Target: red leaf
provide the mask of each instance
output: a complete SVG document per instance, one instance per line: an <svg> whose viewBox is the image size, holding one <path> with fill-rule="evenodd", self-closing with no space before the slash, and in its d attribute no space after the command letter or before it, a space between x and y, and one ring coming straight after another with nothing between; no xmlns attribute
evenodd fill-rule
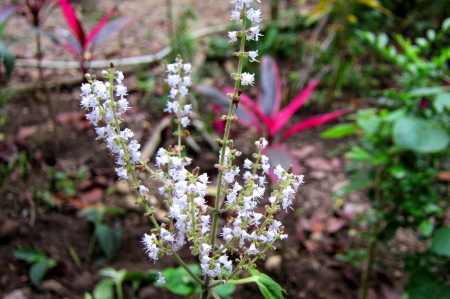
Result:
<svg viewBox="0 0 450 299"><path fill-rule="evenodd" d="M278 68L276 63L274 59L269 56L263 56L261 60L261 77L260 92L257 103L264 115L274 119L279 112L281 101L281 82Z"/></svg>
<svg viewBox="0 0 450 299"><path fill-rule="evenodd" d="M333 120L337 118L346 114L350 113L352 111L349 109L344 109L336 111L326 114L319 115L317 116L311 117L296 124L292 126L284 132L281 138L282 139L284 139L292 135L305 130L312 127L315 127Z"/></svg>
<svg viewBox="0 0 450 299"><path fill-rule="evenodd" d="M319 82L318 80L313 80L313 82L309 84L306 88L291 101L288 106L283 109L277 116L275 122L269 130L270 135L275 135L289 120L292 116L306 101L308 99Z"/></svg>
<svg viewBox="0 0 450 299"><path fill-rule="evenodd" d="M67 23L77 38L81 46L85 49L85 44L86 46L85 39L85 32L79 20L76 16L75 12L67 0L58 0L64 16L66 20Z"/></svg>

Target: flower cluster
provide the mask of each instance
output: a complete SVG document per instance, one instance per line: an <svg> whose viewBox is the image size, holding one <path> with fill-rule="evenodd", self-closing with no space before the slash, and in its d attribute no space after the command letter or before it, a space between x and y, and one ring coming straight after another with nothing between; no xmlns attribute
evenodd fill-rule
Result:
<svg viewBox="0 0 450 299"><path fill-rule="evenodd" d="M104 84L87 74L88 83L82 85L81 106L92 111L85 116L96 127L98 137L105 140L108 148L116 159L118 177L124 179L130 177L133 181L133 186L141 195L140 199L155 227L149 234L144 234L142 241L149 258L155 261L164 254L172 254L180 260L177 252L188 242L192 254L198 257L204 278L203 283L194 273L190 273L203 287L209 288L209 279L214 278L225 282L239 274L242 269L253 266L257 259L263 258L266 251L273 248L276 241L287 237L281 222L275 219L275 215L283 209L291 208L298 188L303 182L303 176L294 175L290 167L287 171L278 164L272 171L279 181L279 188L266 196L266 176L271 170L269 159L263 152L268 143L264 137L255 142L256 152L252 155L253 160L245 159L243 167L246 171L242 173L240 167L233 165L236 158L243 154L234 148L233 141L228 139L231 120L235 118L232 105L228 116L223 117L227 121L225 137L217 142L222 145L219 154L219 163L214 166L219 170L216 196L214 207L209 206L206 197L209 180L207 173L201 173L199 168L192 168L192 159L182 155L181 137L185 127L190 124L191 105L183 103L192 81L189 76L191 65L182 61L178 56L175 62L167 65L167 77L165 81L170 87L170 98L164 111L176 114L178 145L158 149L155 159L156 172L150 168L145 161L140 161L139 143L131 138L135 135L127 128L121 130L122 114L130 109L126 100L127 88L122 84L123 74L111 68L101 74L110 81ZM235 7L231 15L232 20L243 24L241 32L228 32L233 42L238 37L242 38L239 72L236 76L242 85L253 85L254 75L245 72L241 73L243 57L249 57L250 61L257 61L258 51L243 52L245 40L258 40L260 26L254 26L246 30L244 19L256 23L261 22L261 10L250 7L254 0L229 0ZM135 174L136 170L142 171L147 170L152 178L160 182L159 194L165 198L169 223L160 225L156 221L146 199L149 190L138 181ZM267 199L271 203L264 206L265 211L257 210L258 205ZM158 283L165 283L164 277L159 273ZM107 124L102 127L97 124L103 120ZM229 215L227 219L218 219L225 214ZM238 98L238 93L236 88L233 97ZM182 263L189 273L188 267Z"/></svg>
<svg viewBox="0 0 450 299"><path fill-rule="evenodd" d="M123 122L122 114L130 109L128 100L124 97L127 95L127 89L122 83L124 78L123 73L119 71L115 72L112 67L109 72L104 70L101 75L109 81L105 83L88 74L86 76L89 83L82 84L81 105L85 110L91 110L85 117L96 127L97 139L104 139L108 148L113 156L115 156L118 167L115 170L120 179L127 179L130 171L132 171L134 166L140 161L141 154L139 150L140 144L132 138L134 134L130 129L126 128L121 130L119 125ZM138 188L141 195L145 195L149 191L145 186L139 185ZM106 126L99 126L98 123L103 119ZM116 102L114 98L114 92L118 99ZM114 80L118 83L114 86Z"/></svg>
<svg viewBox="0 0 450 299"><path fill-rule="evenodd" d="M181 124L184 128L188 126L190 122L188 116L191 112L192 107L190 104L186 105L181 105L181 102L188 93L188 87L191 86L191 79L188 74L191 70L191 64L187 63L183 64L183 62L180 56L178 56L175 62L167 65L167 72L168 74L165 80L170 87L170 97L173 101L168 101L165 109L164 110L165 112L174 113L177 117L177 122Z"/></svg>
<svg viewBox="0 0 450 299"><path fill-rule="evenodd" d="M229 31L228 34L231 43L238 41L238 37L244 37L245 35L246 40L251 40L258 41L259 37L263 35L260 32L260 28L258 24L262 21L260 9L257 9L250 7L254 0L230 0L231 4L235 4L235 9L231 12L231 20L235 21L238 24L243 24L241 31ZM253 85L254 81L254 74L250 74L244 71L239 77L242 85ZM256 58L258 55L258 50L254 51L249 51L242 54L246 57L249 57L250 62L259 62ZM254 25L246 30L244 19L248 20ZM261 2L258 0L259 4Z"/></svg>

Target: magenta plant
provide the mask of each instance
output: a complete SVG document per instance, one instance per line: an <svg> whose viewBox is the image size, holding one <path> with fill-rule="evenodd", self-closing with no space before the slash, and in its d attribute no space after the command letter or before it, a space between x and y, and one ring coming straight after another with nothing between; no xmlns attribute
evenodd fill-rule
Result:
<svg viewBox="0 0 450 299"><path fill-rule="evenodd" d="M324 114L313 116L301 121L287 127L282 134L278 134L284 129L291 118L303 105L310 97L314 89L319 84L318 80L314 80L288 104L285 108L281 109L281 100L282 96L281 85L281 80L278 68L274 59L268 56L263 56L261 60L261 68L260 91L256 103L243 93L240 96L239 108L234 110L239 122L246 126L253 127L268 140L269 144L264 151L264 154L269 157L271 161L284 167L291 165L298 166L298 163L292 152L282 143L290 136L305 130L324 124L350 112L350 109L343 109ZM230 88L225 88L221 91L213 87L202 85L197 85L197 90L210 100L220 109L225 112L230 103L230 98L226 96L234 89ZM298 171L300 167L293 167Z"/></svg>
<svg viewBox="0 0 450 299"><path fill-rule="evenodd" d="M67 0L58 0L58 2L68 25L72 32L71 34L68 30L63 30L59 33L64 37L66 42L64 45L68 51L72 53L80 63L80 70L84 76L89 67L89 62L92 58L93 49L99 44L105 40L111 35L127 27L133 20L131 17L122 17L109 21L110 18L119 12L115 9L110 10L99 22L89 34L84 28L82 21L77 17L75 12L70 4Z"/></svg>

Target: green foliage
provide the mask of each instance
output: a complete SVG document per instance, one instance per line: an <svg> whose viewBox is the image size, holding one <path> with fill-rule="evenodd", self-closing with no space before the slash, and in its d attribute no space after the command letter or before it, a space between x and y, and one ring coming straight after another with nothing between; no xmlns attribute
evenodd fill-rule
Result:
<svg viewBox="0 0 450 299"><path fill-rule="evenodd" d="M156 286L163 287L167 287L168 290L173 293L179 295L187 296L193 294L201 295L201 290L200 285L196 282L184 268L180 266L181 267L175 268L168 268L164 269L161 273L165 277L166 283L162 285L156 283ZM230 295L235 291L235 286L231 284L227 284L223 285L219 285L213 288L214 292L221 298L231 298ZM189 269L195 274L199 276L201 275L201 268L196 264L188 265Z"/></svg>
<svg viewBox="0 0 450 299"><path fill-rule="evenodd" d="M105 207L101 205L97 206L92 206L81 211L80 215L86 217L94 226L94 230L88 250L88 260L90 260L95 244L95 240L98 240L100 252L98 259L94 262L94 266L100 266L113 261L117 256L119 252L122 238L122 229L111 229L107 224L103 223L105 214L109 213L120 216L122 216L126 213L122 209L115 207Z"/></svg>
<svg viewBox="0 0 450 299"><path fill-rule="evenodd" d="M265 274L262 273L255 269L249 269L249 272L252 276L249 278L251 279L258 284L258 286L265 299L278 299L283 298L282 292L285 292L285 290L281 288L282 287L271 278Z"/></svg>
<svg viewBox="0 0 450 299"><path fill-rule="evenodd" d="M339 261L349 263L353 266L356 267L360 267L365 259L367 255L365 250L361 248L357 248L359 249L352 249L345 253L341 254L338 254L334 257Z"/></svg>
<svg viewBox="0 0 450 299"><path fill-rule="evenodd" d="M52 268L56 266L56 261L52 259L45 256L45 254L38 250L30 248L24 248L22 249L14 250L14 257L17 259L22 260L26 262L31 265L29 272L29 276L33 284L38 286L42 281L47 271Z"/></svg>

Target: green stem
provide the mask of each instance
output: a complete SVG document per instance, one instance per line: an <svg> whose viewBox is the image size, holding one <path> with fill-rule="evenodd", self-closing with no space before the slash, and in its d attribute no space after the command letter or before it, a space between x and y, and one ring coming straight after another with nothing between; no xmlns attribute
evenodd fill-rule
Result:
<svg viewBox="0 0 450 299"><path fill-rule="evenodd" d="M116 283L116 291L118 298L119 299L123 299L123 295L122 286L121 282L117 282L119 283Z"/></svg>
<svg viewBox="0 0 450 299"><path fill-rule="evenodd" d="M188 266L179 256L175 251L172 251L173 255L177 261L191 276L199 285L203 285L203 281L191 270Z"/></svg>
<svg viewBox="0 0 450 299"><path fill-rule="evenodd" d="M234 104L231 104L229 109L228 116L226 122L224 137L222 141L221 155L217 189L211 229L212 229L211 233L210 244L213 249L215 246L218 218L219 216L220 200L222 192L222 186L225 157L225 155L231 124L231 119L233 115L234 108ZM237 97L240 84L240 76L242 72L244 57L240 54L239 59L238 69L232 98ZM242 30L243 36L241 36L240 53L243 53L245 48L245 38L246 18L243 18L242 23ZM202 286L202 292L201 299L208 299L208 294L209 282L210 278L207 276Z"/></svg>

